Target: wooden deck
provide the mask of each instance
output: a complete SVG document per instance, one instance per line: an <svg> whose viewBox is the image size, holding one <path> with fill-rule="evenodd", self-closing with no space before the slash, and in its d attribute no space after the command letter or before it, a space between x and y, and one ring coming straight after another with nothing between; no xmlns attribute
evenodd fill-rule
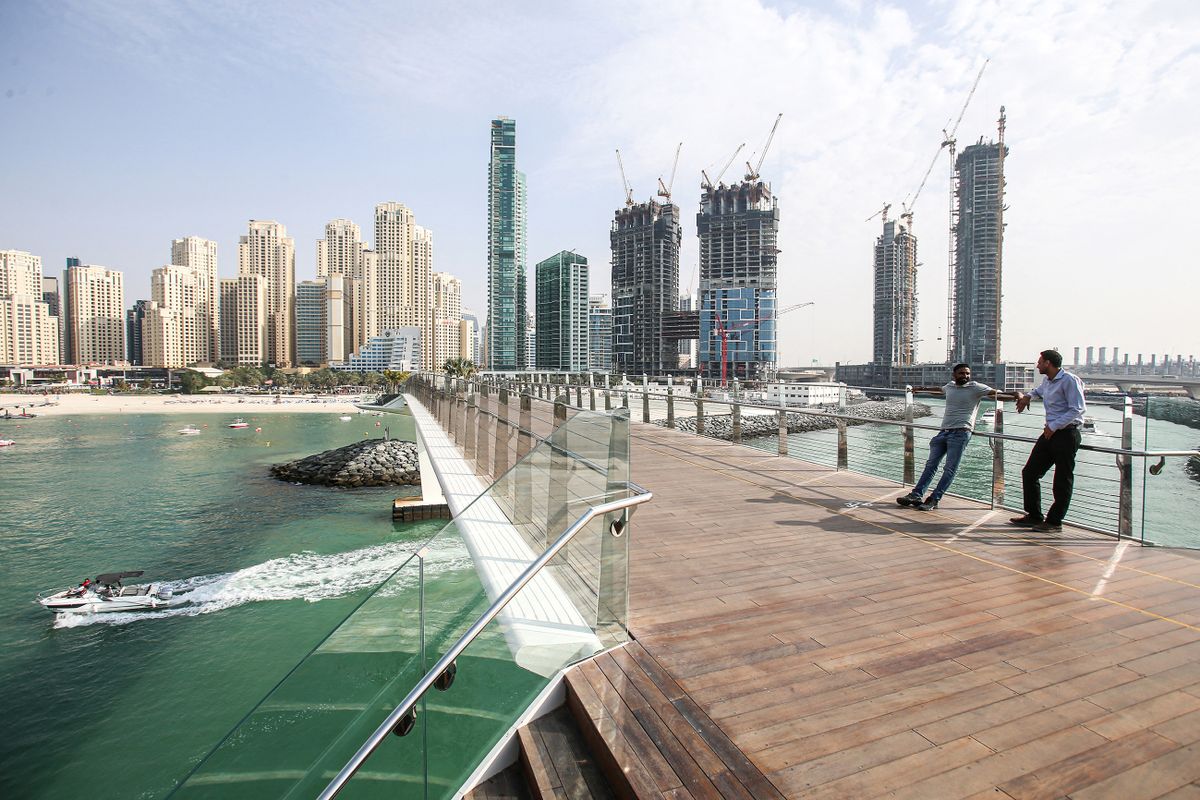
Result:
<svg viewBox="0 0 1200 800"><path fill-rule="evenodd" d="M833 798L1179 798L1200 796L1200 562L1194 553L1142 547L1066 527L1062 534L1040 535L1006 525L1010 513L950 497L933 513L899 508L896 484L657 427L634 424L633 478L656 494L634 517L630 629L642 647L783 796Z"/></svg>

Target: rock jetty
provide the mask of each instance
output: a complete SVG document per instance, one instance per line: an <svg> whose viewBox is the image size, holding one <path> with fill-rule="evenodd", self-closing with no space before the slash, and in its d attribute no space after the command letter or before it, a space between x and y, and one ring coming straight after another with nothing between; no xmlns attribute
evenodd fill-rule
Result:
<svg viewBox="0 0 1200 800"><path fill-rule="evenodd" d="M417 447L413 442L379 439L369 439L287 463L273 465L270 469L271 475L284 481L349 488L400 485L420 485Z"/></svg>
<svg viewBox="0 0 1200 800"><path fill-rule="evenodd" d="M868 401L849 406L842 413L872 420L891 420L896 421L904 419L904 401L895 399L883 401ZM742 438L778 435L778 423L776 413L763 413L761 409L745 409L742 414ZM836 419L799 412L788 412L787 417L788 433L801 433L837 427ZM710 414L706 413L704 417L705 435L727 441L732 439L732 413ZM694 433L696 429L696 417L676 417L675 423L678 430ZM914 419L931 415L930 407L921 403L914 403ZM837 408L818 408L822 411L837 412ZM666 426L665 420L656 420L654 424ZM849 421L849 425L866 424L858 421ZM715 406L724 410L728 406Z"/></svg>

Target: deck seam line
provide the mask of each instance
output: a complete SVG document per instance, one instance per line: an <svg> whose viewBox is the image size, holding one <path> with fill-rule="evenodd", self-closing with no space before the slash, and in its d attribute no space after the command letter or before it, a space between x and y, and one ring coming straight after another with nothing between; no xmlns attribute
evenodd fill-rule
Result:
<svg viewBox="0 0 1200 800"><path fill-rule="evenodd" d="M1195 626L1179 620L1102 596L1094 596L1089 592L994 561L974 555L891 528L881 523L855 516L835 507L830 509L806 498L795 495L786 490L759 484L737 475L727 475L737 480L764 490L783 493L802 503L827 510L854 520L929 546L1039 581L1107 603L1121 607L1195 631L1200 632L1200 626ZM661 454L674 458L684 463L714 472L704 465L693 462L669 452L657 451Z"/></svg>

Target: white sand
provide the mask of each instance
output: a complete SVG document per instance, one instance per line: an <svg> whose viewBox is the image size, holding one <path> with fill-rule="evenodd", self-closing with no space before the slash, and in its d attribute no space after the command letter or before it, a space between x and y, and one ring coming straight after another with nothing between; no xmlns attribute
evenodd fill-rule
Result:
<svg viewBox="0 0 1200 800"><path fill-rule="evenodd" d="M0 408L15 414L21 409L40 416L125 413L230 413L244 415L278 412L291 413L357 413L353 403L359 401L356 396L322 397L314 401L311 397L281 397L277 404L274 396L232 395L194 395L172 396L146 395L101 395L79 394L50 395L0 394Z"/></svg>

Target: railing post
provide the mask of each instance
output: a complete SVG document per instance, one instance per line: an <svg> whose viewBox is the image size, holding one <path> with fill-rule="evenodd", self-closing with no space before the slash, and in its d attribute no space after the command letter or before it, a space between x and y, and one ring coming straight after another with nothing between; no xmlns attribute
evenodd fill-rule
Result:
<svg viewBox="0 0 1200 800"><path fill-rule="evenodd" d="M532 519L532 484L533 478L532 459L528 455L532 448L531 423L531 415L532 397L530 389L527 387L520 395L519 427L517 441L517 464L514 469L514 523L529 523Z"/></svg>
<svg viewBox="0 0 1200 800"><path fill-rule="evenodd" d="M503 384L499 389L497 405L497 416L495 428L495 440L493 457L494 467L493 477L498 478L508 470L508 442L509 438L508 411L508 392L507 385Z"/></svg>
<svg viewBox="0 0 1200 800"><path fill-rule="evenodd" d="M990 439L993 454L992 467L992 490L991 509L1003 508L1005 491L1004 440L999 438ZM1004 434L1004 400L997 400L994 412L993 433Z"/></svg>
<svg viewBox="0 0 1200 800"><path fill-rule="evenodd" d="M695 432L699 435L704 435L705 431L704 422L704 403L701 395L697 394L695 401L696 413Z"/></svg>
<svg viewBox="0 0 1200 800"><path fill-rule="evenodd" d="M905 386L905 420L908 424L903 429L904 460L903 465L903 483L907 485L915 484L915 475L914 430L912 424L914 417L914 408L912 386Z"/></svg>
<svg viewBox="0 0 1200 800"><path fill-rule="evenodd" d="M568 523L569 503L568 485L570 464L566 454L570 444L569 439L570 429L566 426L567 414L567 406L570 401L569 387L564 387L563 393L554 398L554 430L549 439L549 467L547 474L545 543L548 544L556 539L565 529Z"/></svg>
<svg viewBox="0 0 1200 800"><path fill-rule="evenodd" d="M668 384L666 397L667 405L667 415L666 426L671 429L675 429L674 406L673 387Z"/></svg>
<svg viewBox="0 0 1200 800"><path fill-rule="evenodd" d="M731 427L731 437L733 442L740 443L742 434L741 408L739 403L735 401L731 407L732 418Z"/></svg>
<svg viewBox="0 0 1200 800"><path fill-rule="evenodd" d="M837 419L837 471L848 470L848 439L847 432L848 426L846 420L842 419Z"/></svg>
<svg viewBox="0 0 1200 800"><path fill-rule="evenodd" d="M589 410L594 411L596 410L596 391L594 386L589 387ZM580 399L579 406L582 407L582 402Z"/></svg>
<svg viewBox="0 0 1200 800"><path fill-rule="evenodd" d="M478 427L476 439L476 462L477 472L481 475L489 475L490 462L488 457L489 441L489 433L490 417L482 400L485 389L485 384L481 389L481 394L478 415Z"/></svg>
<svg viewBox="0 0 1200 800"><path fill-rule="evenodd" d="M1119 479L1118 537L1132 537L1133 521L1133 513L1132 492L1133 488L1132 471L1132 455L1118 455L1117 460ZM1132 399L1127 396L1124 401L1122 413L1122 425L1121 448L1127 450L1133 449L1133 420ZM1144 529L1141 535L1144 541Z"/></svg>
<svg viewBox="0 0 1200 800"><path fill-rule="evenodd" d="M605 411L612 411L612 394L610 388L606 388L604 391L604 403Z"/></svg>
<svg viewBox="0 0 1200 800"><path fill-rule="evenodd" d="M648 388L648 384L644 380L642 392L642 422L646 424L650 424L650 396Z"/></svg>
<svg viewBox="0 0 1200 800"><path fill-rule="evenodd" d="M629 546L629 509L605 516L601 532L599 596L597 627L615 625L626 628L628 620L629 570L628 560ZM622 409L611 415L606 492L609 498L628 490L630 421L628 409Z"/></svg>
<svg viewBox="0 0 1200 800"><path fill-rule="evenodd" d="M788 426L787 413L785 408L781 407L777 412L778 442L778 454L781 456L788 456Z"/></svg>
<svg viewBox="0 0 1200 800"><path fill-rule="evenodd" d="M582 409L583 405L582 394L582 385L578 385L575 387L576 397L576 407ZM594 397L593 399L592 411L594 409ZM567 390L569 396L569 387Z"/></svg>
<svg viewBox="0 0 1200 800"><path fill-rule="evenodd" d="M528 387L520 394L520 408L517 457L522 458L532 450L532 423L531 419L532 397Z"/></svg>
<svg viewBox="0 0 1200 800"><path fill-rule="evenodd" d="M566 406L568 398L564 395L554 399L554 418L553 427L556 432L567 420Z"/></svg>
<svg viewBox="0 0 1200 800"><path fill-rule="evenodd" d="M473 385L469 385L466 402L463 449L464 459L471 462L475 457L476 432L478 424L478 412L476 404L476 396Z"/></svg>

